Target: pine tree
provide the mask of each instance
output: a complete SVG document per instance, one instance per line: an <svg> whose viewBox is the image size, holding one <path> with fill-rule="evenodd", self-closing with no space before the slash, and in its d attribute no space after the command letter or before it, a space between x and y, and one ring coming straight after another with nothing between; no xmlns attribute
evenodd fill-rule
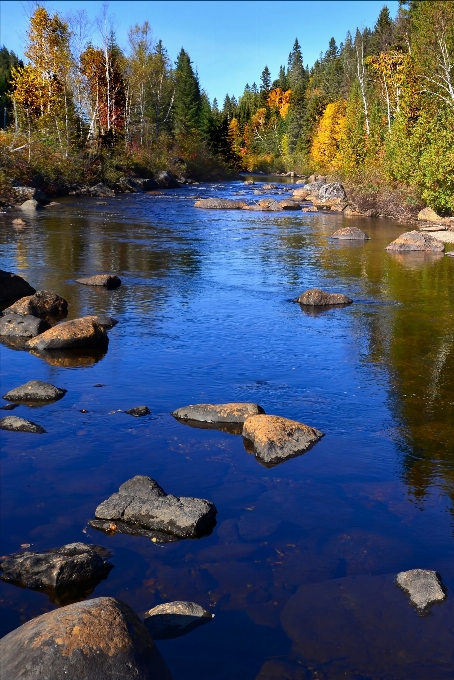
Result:
<svg viewBox="0 0 454 680"><path fill-rule="evenodd" d="M191 131L199 129L200 124L201 102L201 97L200 88L197 76L194 72L188 53L182 48L179 54L176 62L175 75L176 80L175 84L174 111L174 126L176 134L185 134Z"/></svg>
<svg viewBox="0 0 454 680"><path fill-rule="evenodd" d="M296 149L301 132L306 106L306 100L305 96L308 80L306 71L303 64L303 57L300 45L296 38L288 59L287 83L291 91L291 98L290 111L287 120L288 145L290 153L293 153Z"/></svg>
<svg viewBox="0 0 454 680"><path fill-rule="evenodd" d="M271 75L268 66L265 66L264 70L262 72L260 80L261 80L261 85L260 90L266 92L266 93L270 90L271 86Z"/></svg>

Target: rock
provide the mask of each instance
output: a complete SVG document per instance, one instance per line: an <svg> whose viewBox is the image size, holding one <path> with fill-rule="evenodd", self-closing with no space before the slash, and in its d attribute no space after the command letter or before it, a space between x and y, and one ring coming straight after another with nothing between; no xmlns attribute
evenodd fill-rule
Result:
<svg viewBox="0 0 454 680"><path fill-rule="evenodd" d="M246 449L254 453L260 462L269 466L276 465L290 458L305 452L324 436L320 431L297 421L277 416L267 415L256 415L248 418L245 422L243 428L243 435Z"/></svg>
<svg viewBox="0 0 454 680"><path fill-rule="evenodd" d="M177 180L173 174L168 171L162 171L157 174L156 181L160 188L176 188L180 187L180 183Z"/></svg>
<svg viewBox="0 0 454 680"><path fill-rule="evenodd" d="M89 188L90 194L95 197L112 197L116 194L114 191L102 183L99 183Z"/></svg>
<svg viewBox="0 0 454 680"><path fill-rule="evenodd" d="M318 289L309 289L303 293L293 301L304 305L319 306L350 304L354 301L343 294L331 293Z"/></svg>
<svg viewBox="0 0 454 680"><path fill-rule="evenodd" d="M50 209L57 208L61 207L61 203L52 201L53 202L51 202L44 206L46 209Z"/></svg>
<svg viewBox="0 0 454 680"><path fill-rule="evenodd" d="M126 177L119 178L119 180L115 188L122 192L136 193L142 190L142 188L139 183L137 183L134 179Z"/></svg>
<svg viewBox="0 0 454 680"><path fill-rule="evenodd" d="M307 179L300 179L296 181L295 184L299 185L304 184L302 185L306 184Z"/></svg>
<svg viewBox="0 0 454 680"><path fill-rule="evenodd" d="M78 584L107 576L113 565L108 564L105 558L109 552L99 546L80 543L74 543L43 552L26 552L9 556L0 562L2 572L0 576L2 580L15 583L23 587L34 589L50 587L57 589L63 589Z"/></svg>
<svg viewBox="0 0 454 680"><path fill-rule="evenodd" d="M144 616L144 624L149 632L153 639L171 639L179 637L188 633L200 626L208 622L213 618L213 614L196 603L183 601L177 601L168 603L161 604L147 611Z"/></svg>
<svg viewBox="0 0 454 680"><path fill-rule="evenodd" d="M82 318L93 320L102 327L106 329L110 329L114 327L114 326L118 324L118 320L115 319L106 315L91 315Z"/></svg>
<svg viewBox="0 0 454 680"><path fill-rule="evenodd" d="M96 286L100 286L105 287L110 289L119 287L121 284L121 279L117 275L109 274L103 274L101 275L96 275L79 279L76 279L76 282L85 285Z"/></svg>
<svg viewBox="0 0 454 680"><path fill-rule="evenodd" d="M13 273L0 270L0 300L5 301L16 301L24 296L33 295L37 291L27 283L23 278Z"/></svg>
<svg viewBox="0 0 454 680"><path fill-rule="evenodd" d="M302 187L292 191L292 195L296 198L304 199L309 195L309 191L307 187Z"/></svg>
<svg viewBox="0 0 454 680"><path fill-rule="evenodd" d="M59 400L66 394L67 390L62 388L58 388L51 384L37 380L32 380L11 390L2 396L4 400L15 402L49 402Z"/></svg>
<svg viewBox="0 0 454 680"><path fill-rule="evenodd" d="M160 185L153 179L148 178L146 179L139 178L135 178L135 182L140 186L143 191L150 191L155 190L160 188Z"/></svg>
<svg viewBox="0 0 454 680"><path fill-rule="evenodd" d="M29 199L31 200L27 200L20 205L20 209L26 212L35 212L41 208L43 207L34 199Z"/></svg>
<svg viewBox="0 0 454 680"><path fill-rule="evenodd" d="M16 218L12 220L12 224L17 227L21 227L26 225L26 222L20 218Z"/></svg>
<svg viewBox="0 0 454 680"><path fill-rule="evenodd" d="M280 205L282 210L299 210L301 207L301 203L297 201L289 199L285 199L280 201Z"/></svg>
<svg viewBox="0 0 454 680"><path fill-rule="evenodd" d="M419 230L423 232L428 232L437 233L449 230L447 226L439 225L434 225L432 226L423 226L419 227Z"/></svg>
<svg viewBox="0 0 454 680"><path fill-rule="evenodd" d="M15 337L32 338L46 331L51 328L49 323L46 321L30 315L23 316L18 314L8 314L0 318L0 336Z"/></svg>
<svg viewBox="0 0 454 680"><path fill-rule="evenodd" d="M222 404L198 404L182 407L172 412L173 416L178 419L215 423L244 423L247 418L251 416L265 413L262 407L254 403L242 402L234 402Z"/></svg>
<svg viewBox="0 0 454 680"><path fill-rule="evenodd" d="M151 413L150 409L146 406L139 406L125 411L125 413L126 413L135 417L141 417L147 415Z"/></svg>
<svg viewBox="0 0 454 680"><path fill-rule="evenodd" d="M348 240L366 240L370 238L363 232L359 229L355 227L346 227L341 229L340 229L333 233L331 238L341 239Z"/></svg>
<svg viewBox="0 0 454 680"><path fill-rule="evenodd" d="M46 202L47 198L46 194L40 189L34 187L16 186L12 188L18 200L21 201L34 200L40 203Z"/></svg>
<svg viewBox="0 0 454 680"><path fill-rule="evenodd" d="M412 603L420 610L426 609L430 604L444 600L446 596L445 590L440 575L435 571L423 569L414 569L397 574L396 582L409 596Z"/></svg>
<svg viewBox="0 0 454 680"><path fill-rule="evenodd" d="M0 429L15 432L45 433L47 431L40 426L32 422L22 418L14 416L8 416L1 419L0 422Z"/></svg>
<svg viewBox="0 0 454 680"><path fill-rule="evenodd" d="M420 221L432 222L440 224L443 224L444 219L440 216L430 207L426 207L419 212L417 218Z"/></svg>
<svg viewBox="0 0 454 680"><path fill-rule="evenodd" d="M115 598L102 597L69 605L46 613L24 624L1 639L0 648L3 676L11 680L88 680L171 680L170 673L146 628L132 609Z"/></svg>
<svg viewBox="0 0 454 680"><path fill-rule="evenodd" d="M199 537L211 531L215 523L215 518L217 511L213 503L203 499L187 497L178 497L166 494L157 482L145 476L139 475L120 485L119 491L98 506L95 511L95 519L114 521L119 520L130 525L135 525L150 530L172 534L181 538L192 538Z"/></svg>
<svg viewBox="0 0 454 680"><path fill-rule="evenodd" d="M28 341L26 344L26 349L43 350L66 349L91 348L105 349L108 344L108 337L104 328L91 319L87 318L81 318L61 323L46 331L39 336Z"/></svg>
<svg viewBox="0 0 454 680"><path fill-rule="evenodd" d="M0 407L0 410L6 410L8 411L13 410L19 406L21 404L15 403L10 403L12 404L7 404L5 405Z"/></svg>
<svg viewBox="0 0 454 680"><path fill-rule="evenodd" d="M318 196L321 201L328 202L333 202L333 200L345 201L347 199L347 195L343 186L339 182L325 184L321 186L318 192Z"/></svg>
<svg viewBox="0 0 454 680"><path fill-rule="evenodd" d="M408 232L401 235L386 247L386 251L395 252L419 251L428 252L444 252L444 244L435 238L430 234L415 230Z"/></svg>
<svg viewBox="0 0 454 680"><path fill-rule="evenodd" d="M243 209L247 204L243 201L227 199L213 198L209 198L207 199L200 199L195 202L194 207L196 208L213 209L232 210L236 210Z"/></svg>
<svg viewBox="0 0 454 680"><path fill-rule="evenodd" d="M6 313L23 315L44 316L62 316L66 314L68 309L68 305L66 300L53 292L47 291L38 291L32 295L23 297L17 301L11 306L4 310Z"/></svg>

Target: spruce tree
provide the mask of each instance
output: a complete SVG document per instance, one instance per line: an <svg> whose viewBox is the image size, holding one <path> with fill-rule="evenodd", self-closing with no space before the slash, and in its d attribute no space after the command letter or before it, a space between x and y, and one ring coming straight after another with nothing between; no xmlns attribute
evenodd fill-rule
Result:
<svg viewBox="0 0 454 680"><path fill-rule="evenodd" d="M175 72L174 122L175 132L178 134L185 134L189 132L200 128L201 100L201 95L199 83L197 76L194 72L188 53L182 48L177 58Z"/></svg>
<svg viewBox="0 0 454 680"><path fill-rule="evenodd" d="M260 90L266 92L270 91L271 85L271 75L268 66L265 66L264 70L262 71L261 78L261 85Z"/></svg>
<svg viewBox="0 0 454 680"><path fill-rule="evenodd" d="M287 123L288 127L288 141L290 153L293 153L296 149L300 135L305 112L306 104L305 94L307 86L308 78L303 62L303 57L300 45L296 38L294 44L289 56L288 61L287 81L291 92L291 105Z"/></svg>

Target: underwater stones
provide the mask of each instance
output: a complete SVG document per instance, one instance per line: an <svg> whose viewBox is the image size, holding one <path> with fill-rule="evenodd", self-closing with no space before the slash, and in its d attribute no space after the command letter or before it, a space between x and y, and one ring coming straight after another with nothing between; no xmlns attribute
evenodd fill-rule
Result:
<svg viewBox="0 0 454 680"><path fill-rule="evenodd" d="M81 348L96 348L103 349L107 347L108 343L108 337L104 328L97 323L91 318L84 317L59 324L39 335L26 343L26 348L36 350L76 349Z"/></svg>
<svg viewBox="0 0 454 680"><path fill-rule="evenodd" d="M0 336L20 338L33 338L50 329L50 324L46 321L31 315L8 314L0 318Z"/></svg>
<svg viewBox="0 0 454 680"><path fill-rule="evenodd" d="M162 604L161 604L147 611L144 616L144 624L149 632L153 639L170 639L179 637L212 620L213 614L196 603L183 601L176 601Z"/></svg>
<svg viewBox="0 0 454 680"><path fill-rule="evenodd" d="M200 199L195 202L194 206L195 208L210 209L235 210L243 209L247 204L243 201L233 200L229 199L213 198L208 198L206 199Z"/></svg>
<svg viewBox="0 0 454 680"><path fill-rule="evenodd" d="M26 296L18 300L4 311L11 314L42 316L40 315L61 316L67 313L68 307L67 301L60 296L50 291L42 291L40 290L32 295Z"/></svg>
<svg viewBox="0 0 454 680"><path fill-rule="evenodd" d="M66 394L67 390L62 388L55 387L54 385L38 380L31 380L24 384L15 388L4 394L2 398L5 400L15 402L49 402L59 400Z"/></svg>
<svg viewBox="0 0 454 680"><path fill-rule="evenodd" d="M13 273L2 270L0 270L0 300L10 301L14 301L29 295L33 295L36 291L25 279Z"/></svg>
<svg viewBox="0 0 454 680"><path fill-rule="evenodd" d="M299 422L278 416L268 415L250 416L245 422L243 428L243 434L246 449L252 451L260 462L266 465L272 466L305 452L323 437L323 433L316 429Z"/></svg>
<svg viewBox="0 0 454 680"><path fill-rule="evenodd" d="M49 612L29 621L7 635L0 640L0 653L2 660L2 673L5 678L27 680L44 680L65 678L65 680L119 680L171 680L171 675L152 638L139 618L129 606L114 598L103 597L68 605Z"/></svg>
<svg viewBox="0 0 454 680"><path fill-rule="evenodd" d="M399 237L389 244L385 249L389 252L401 252L418 251L439 253L444 251L444 244L439 240L428 233L415 230L400 235Z"/></svg>
<svg viewBox="0 0 454 680"><path fill-rule="evenodd" d="M346 227L341 229L340 229L333 233L331 237L332 238L344 240L366 240L370 238L361 230L355 227Z"/></svg>
<svg viewBox="0 0 454 680"><path fill-rule="evenodd" d="M396 578L396 582L409 596L411 602L420 610L425 610L430 604L444 600L446 596L441 578L436 571L423 569L413 569L398 574Z"/></svg>
<svg viewBox="0 0 454 680"><path fill-rule="evenodd" d="M98 286L107 288L111 289L119 287L121 284L121 279L117 275L111 274L101 274L99 275L94 275L90 277L86 277L78 279L76 279L76 282L83 285L94 286Z"/></svg>
<svg viewBox="0 0 454 680"><path fill-rule="evenodd" d="M141 406L135 407L125 411L126 413L135 417L141 417L147 415L151 413L150 409L147 406L143 405L145 406Z"/></svg>
<svg viewBox="0 0 454 680"><path fill-rule="evenodd" d="M350 304L354 301L343 294L333 293L329 293L320 289L310 289L299 295L300 296L293 301L303 305L318 306L338 305L345 304Z"/></svg>
<svg viewBox="0 0 454 680"><path fill-rule="evenodd" d="M111 521L114 525L116 520L128 525L133 530L135 526L151 531L156 531L170 534L182 538L194 538L199 537L209 532L215 524L216 508L213 503L203 499L188 497L176 497L165 492L156 481L146 476L138 475L121 485L119 491L98 506L95 511L95 520ZM105 528L94 522L89 523L96 528Z"/></svg>
<svg viewBox="0 0 454 680"><path fill-rule="evenodd" d="M249 417L253 415L263 414L266 412L258 405L253 403L243 402L233 402L222 404L198 404L185 406L175 410L171 414L176 418L182 420L188 420L213 423L243 423Z"/></svg>
<svg viewBox="0 0 454 680"><path fill-rule="evenodd" d="M13 416L8 416L0 419L0 429L15 432L44 433L47 431L40 426L28 420L19 417Z"/></svg>

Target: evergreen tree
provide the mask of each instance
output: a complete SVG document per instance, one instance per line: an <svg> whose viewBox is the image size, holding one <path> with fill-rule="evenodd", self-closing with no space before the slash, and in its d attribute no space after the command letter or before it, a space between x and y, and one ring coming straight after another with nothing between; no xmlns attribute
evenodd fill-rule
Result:
<svg viewBox="0 0 454 680"><path fill-rule="evenodd" d="M23 63L17 57L14 52L10 51L4 46L0 50L0 125L2 128L5 121L8 125L8 110L5 118L4 109L9 107L10 103L7 93L10 89L11 73L12 68L16 68L23 67Z"/></svg>
<svg viewBox="0 0 454 680"><path fill-rule="evenodd" d="M303 57L300 45L296 38L288 59L287 81L288 85L292 92L290 103L290 109L287 121L288 149L291 154L295 151L301 134L303 121L306 107L306 100L305 96L308 80L307 74L303 62Z"/></svg>
<svg viewBox="0 0 454 680"><path fill-rule="evenodd" d="M175 76L174 117L174 126L176 134L185 134L191 131L199 129L200 125L201 105L202 107L200 88L197 76L194 72L190 58L187 52L182 48L176 61Z"/></svg>
<svg viewBox="0 0 454 680"><path fill-rule="evenodd" d="M260 90L263 92L267 92L270 90L271 86L271 75L268 66L265 66L264 70L262 71L261 78L261 85Z"/></svg>

